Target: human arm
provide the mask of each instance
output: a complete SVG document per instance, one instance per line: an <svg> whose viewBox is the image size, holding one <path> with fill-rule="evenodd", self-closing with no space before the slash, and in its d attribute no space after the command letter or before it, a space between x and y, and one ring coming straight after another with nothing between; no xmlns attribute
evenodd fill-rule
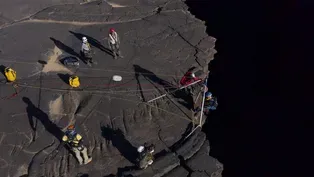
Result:
<svg viewBox="0 0 314 177"><path fill-rule="evenodd" d="M78 145L77 143L78 147L83 147L84 146L83 143L83 139L81 135L80 134L76 134L76 138L78 141Z"/></svg>
<svg viewBox="0 0 314 177"><path fill-rule="evenodd" d="M113 50L112 45L112 39L110 33L108 39L109 40L107 40L109 48L111 49L109 50Z"/></svg>
<svg viewBox="0 0 314 177"><path fill-rule="evenodd" d="M119 44L120 46L120 39L118 34L116 33L115 33L118 46Z"/></svg>
<svg viewBox="0 0 314 177"><path fill-rule="evenodd" d="M68 138L65 134L62 138L62 140L60 144L58 146L56 150L56 152L60 151L63 146L67 143L68 139Z"/></svg>

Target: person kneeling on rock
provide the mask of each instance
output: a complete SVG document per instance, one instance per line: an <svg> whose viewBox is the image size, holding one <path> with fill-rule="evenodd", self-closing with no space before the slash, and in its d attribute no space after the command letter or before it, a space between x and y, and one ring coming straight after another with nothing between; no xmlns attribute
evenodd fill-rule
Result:
<svg viewBox="0 0 314 177"><path fill-rule="evenodd" d="M195 90L195 85L191 85L194 83L200 80L202 80L202 79L195 76L195 73L189 71L181 78L180 83L181 86L185 86L189 85L191 86L187 87L184 89L186 93L191 94L193 97ZM198 83L201 84L201 82Z"/></svg>
<svg viewBox="0 0 314 177"><path fill-rule="evenodd" d="M149 145L148 146L145 142L144 146L137 147L139 148L137 150L139 154L138 163L138 167L141 169L146 169L150 164L151 166L154 160L153 151L154 153L155 146L153 144Z"/></svg>
<svg viewBox="0 0 314 177"><path fill-rule="evenodd" d="M73 152L74 152L76 157L79 162L80 165L82 165L84 160L84 164L85 164L89 163L92 159L93 158L89 158L87 154L87 149L83 144L82 140L82 136L75 131L75 126L73 125L69 125L71 126L68 126L64 136L63 135L62 140L63 142L68 144ZM81 155L82 153L82 157Z"/></svg>

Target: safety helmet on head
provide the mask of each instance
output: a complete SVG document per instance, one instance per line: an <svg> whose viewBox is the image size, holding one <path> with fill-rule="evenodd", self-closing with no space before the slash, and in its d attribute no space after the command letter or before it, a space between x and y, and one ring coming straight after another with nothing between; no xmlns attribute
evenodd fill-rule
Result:
<svg viewBox="0 0 314 177"><path fill-rule="evenodd" d="M87 42L87 38L86 37L82 37L83 44L84 43L86 43Z"/></svg>
<svg viewBox="0 0 314 177"><path fill-rule="evenodd" d="M191 75L194 79L195 78L195 74L193 73L191 73Z"/></svg>
<svg viewBox="0 0 314 177"><path fill-rule="evenodd" d="M110 28L109 31L111 33L115 32L114 28Z"/></svg>
<svg viewBox="0 0 314 177"><path fill-rule="evenodd" d="M144 146L139 146L137 150L139 153L143 152L144 150Z"/></svg>
<svg viewBox="0 0 314 177"><path fill-rule="evenodd" d="M75 128L75 126L73 125L69 125L67 128L67 130L74 130Z"/></svg>
<svg viewBox="0 0 314 177"><path fill-rule="evenodd" d="M147 163L149 164L147 165L152 165L153 164L153 160L149 160Z"/></svg>
<svg viewBox="0 0 314 177"><path fill-rule="evenodd" d="M212 97L212 93L210 92L206 92L205 97Z"/></svg>
<svg viewBox="0 0 314 177"><path fill-rule="evenodd" d="M76 134L75 127L74 125L69 125L67 128L67 133L65 133L72 137L73 136Z"/></svg>

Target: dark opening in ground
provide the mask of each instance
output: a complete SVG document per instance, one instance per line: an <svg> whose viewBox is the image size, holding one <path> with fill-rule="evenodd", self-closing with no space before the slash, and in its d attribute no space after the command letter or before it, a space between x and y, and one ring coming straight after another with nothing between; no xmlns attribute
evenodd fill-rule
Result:
<svg viewBox="0 0 314 177"><path fill-rule="evenodd" d="M300 87L301 82L303 83L305 77L297 78L297 74L304 74L304 65L313 65L302 60L308 56L301 52L311 44L300 44L308 39L312 33L308 28L304 31L303 25L311 20L305 17L301 19L296 18L308 10L306 4L298 3L292 3L257 1L247 1L195 0L187 0L190 12L200 19L206 21L207 33L217 39L216 48L218 52L210 65L209 88L218 99L218 109L210 115L203 129L206 133L211 145L211 154L224 164L223 176L307 176L312 173L309 161L313 155L313 144L308 140L313 132L309 126L305 126L306 122L313 125L313 120L308 116L313 114L303 108L309 107L310 101L308 92L312 96L313 87L308 85Z"/></svg>

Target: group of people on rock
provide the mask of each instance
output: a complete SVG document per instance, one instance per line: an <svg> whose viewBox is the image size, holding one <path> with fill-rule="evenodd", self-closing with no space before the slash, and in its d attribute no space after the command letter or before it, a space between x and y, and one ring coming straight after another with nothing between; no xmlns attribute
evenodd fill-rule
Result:
<svg viewBox="0 0 314 177"><path fill-rule="evenodd" d="M82 142L82 136L75 131L74 125L70 125L62 138L63 142L68 144L71 148L75 155L80 165L89 163L93 159L90 157L88 157L86 148ZM202 82L201 78L195 76L195 73L188 71L182 78L179 83L183 86L186 86L188 92L192 95L193 84L197 83L200 84L204 84L204 93L205 91L204 105L203 109L205 114L209 114L210 111L216 110L218 105L217 98L213 96L211 92L207 89L206 83ZM144 145L138 147L137 152L138 152L137 165L140 169L146 169L148 166L153 164L154 158L153 154L155 147L153 144L149 145L145 143ZM197 113L201 111L201 106L197 106L199 107L193 108L193 112Z"/></svg>
<svg viewBox="0 0 314 177"><path fill-rule="evenodd" d="M69 125L67 129L62 138L62 142L59 147L62 147L66 143L74 153L80 165L87 164L92 161L92 157L88 157L87 150L83 143L83 138L80 134L76 132L74 125ZM197 83L205 85L205 90L204 113L207 114L211 111L216 109L218 105L217 98L213 96L211 92L209 92L206 83L202 82L202 79L195 76L195 73L188 71L182 78L180 81L180 85L185 86L187 92L189 92L193 97L193 84ZM145 144L137 148L137 153L138 151L137 165L140 169L144 169L153 164L154 158L153 154L156 146L152 145ZM120 40L116 31L112 28L110 28L108 42L114 58L117 59L118 56L123 58L119 48ZM91 46L88 41L87 37L82 37L82 41L81 54L85 59L88 63L93 63L92 55L91 50ZM10 68L5 68L5 74L8 82L14 82L16 78L16 72ZM193 109L194 112L199 112L202 110L199 106ZM58 152L60 148L57 149Z"/></svg>
<svg viewBox="0 0 314 177"><path fill-rule="evenodd" d="M122 58L123 58L120 51L120 40L118 35L116 31L112 28L109 29L108 40L108 44L115 60L118 56ZM82 56L85 60L85 61L89 63L93 63L91 46L89 42L88 41L87 37L83 36L85 37L82 37L82 44L81 51L80 51Z"/></svg>
<svg viewBox="0 0 314 177"><path fill-rule="evenodd" d="M117 59L118 56L122 58L124 57L121 54L119 46L120 46L120 40L118 35L116 31L112 28L109 29L108 40L108 45L109 45L113 55L114 59ZM203 80L200 78L196 77L194 72L188 71L182 78L180 81L180 85L185 86L190 85L192 86L190 86L186 87L187 92L191 94L193 96L194 92L193 89L195 88L190 84ZM207 115L210 110L216 110L216 109L218 105L217 98L213 96L211 92L207 91L205 95L204 111ZM93 63L91 51L91 47L86 37L83 37L82 40L83 41L81 49L81 53L85 60L89 62L89 63ZM198 107L193 110L196 112L198 112L202 109ZM206 90L208 90L206 85Z"/></svg>
<svg viewBox="0 0 314 177"><path fill-rule="evenodd" d="M192 97L194 94L194 90L193 92L194 86L193 84L204 84L205 90L203 91L207 92L205 94L204 109L204 113L207 114L211 111L216 109L218 105L217 98L213 96L211 92L209 91L208 90L206 83L202 82L201 83L202 79L198 77L196 77L194 72L189 71L181 78L180 83L183 86L189 86L185 88L187 89L186 90ZM200 111L201 111L201 107L197 106L199 107L193 108L193 111L196 113Z"/></svg>
<svg viewBox="0 0 314 177"><path fill-rule="evenodd" d="M61 143L56 151L58 152L64 145L68 145L69 148L74 152L75 156L81 166L82 165L87 164L92 161L92 157L89 157L88 155L86 146L83 143L83 138L80 134L76 132L75 127L74 125L68 125L67 129L62 138L62 143ZM138 154L138 158L136 159L138 168L143 169L145 169L154 162L154 158L153 154L155 150L155 145L151 144L144 143L144 145L138 147L137 150Z"/></svg>

